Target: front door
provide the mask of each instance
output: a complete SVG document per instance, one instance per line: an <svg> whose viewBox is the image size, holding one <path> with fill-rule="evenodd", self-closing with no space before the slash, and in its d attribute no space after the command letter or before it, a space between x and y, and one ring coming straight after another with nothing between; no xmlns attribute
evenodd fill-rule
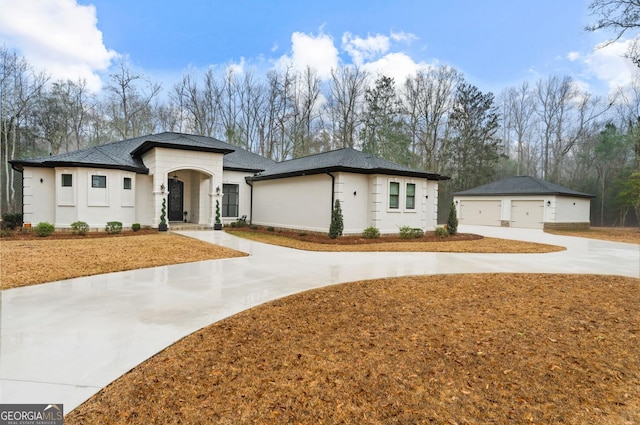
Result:
<svg viewBox="0 0 640 425"><path fill-rule="evenodd" d="M174 179L169 179L168 214L168 221L183 221L183 200L184 182Z"/></svg>

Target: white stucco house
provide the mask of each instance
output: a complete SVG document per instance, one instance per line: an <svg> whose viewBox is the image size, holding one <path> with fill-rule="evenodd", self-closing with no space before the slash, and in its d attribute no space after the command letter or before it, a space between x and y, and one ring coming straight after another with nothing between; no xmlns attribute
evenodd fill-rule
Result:
<svg viewBox="0 0 640 425"><path fill-rule="evenodd" d="M590 225L590 201L596 196L580 192L528 176L516 176L503 179L467 190L454 193L454 203L460 224L545 229L588 229Z"/></svg>
<svg viewBox="0 0 640 425"><path fill-rule="evenodd" d="M223 224L245 217L253 224L321 232L328 232L334 200L339 199L343 210L345 234L360 233L369 226L375 226L383 233L397 233L400 226L418 227L427 230L435 229L437 217L438 182L448 177L409 168L351 149L342 149L278 163L211 137L166 132L116 142L49 157L11 161L12 167L23 174L23 213L26 226L48 221L60 229L69 228L74 221L84 221L93 228L103 229L108 221L121 221L126 228L137 222L143 226L159 227L163 198L167 200L167 219L169 225L184 221L211 227L215 221L216 201L220 205Z"/></svg>

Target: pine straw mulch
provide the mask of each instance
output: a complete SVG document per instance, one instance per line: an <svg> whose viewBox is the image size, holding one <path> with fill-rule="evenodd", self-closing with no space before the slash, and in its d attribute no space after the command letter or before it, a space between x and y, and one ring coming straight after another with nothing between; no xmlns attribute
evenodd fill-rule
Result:
<svg viewBox="0 0 640 425"><path fill-rule="evenodd" d="M355 282L305 292L259 306L212 325L184 338L106 387L65 417L65 424L391 424L640 424L640 279L609 276L534 274L482 274L408 277Z"/></svg>
<svg viewBox="0 0 640 425"><path fill-rule="evenodd" d="M215 259L246 256L247 254L175 234L160 232L156 230L141 231L137 232L123 232L118 235L110 235L104 232L90 232L83 236L75 235L65 232L56 232L48 237L38 237L29 232L16 232L13 236L0 239L0 290L84 276L158 266Z"/></svg>
<svg viewBox="0 0 640 425"><path fill-rule="evenodd" d="M379 238L365 238L360 235L345 235L332 240L325 234L280 229L271 231L264 227L251 228L237 228L225 230L231 234L260 242L292 248L311 251L352 252L439 252L468 253L544 253L562 251L565 247L529 242L491 238L473 234L459 233L453 236L443 237L436 236L434 232L426 232L424 237L413 239L403 239L396 235L384 235Z"/></svg>
<svg viewBox="0 0 640 425"><path fill-rule="evenodd" d="M628 227L624 228L620 227L592 227L588 230L576 231L550 230L545 231L548 233L565 236L571 236L588 238L635 244L640 244L640 228L636 227Z"/></svg>

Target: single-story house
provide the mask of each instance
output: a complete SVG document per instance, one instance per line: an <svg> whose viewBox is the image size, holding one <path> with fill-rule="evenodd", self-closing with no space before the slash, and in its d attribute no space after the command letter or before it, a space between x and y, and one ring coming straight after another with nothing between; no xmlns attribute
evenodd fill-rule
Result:
<svg viewBox="0 0 640 425"><path fill-rule="evenodd" d="M108 221L121 221L126 228L137 222L143 226L159 227L162 203L166 199L166 220L170 223L184 222L213 226L217 205L220 209L223 223L227 224L245 216L253 224L322 232L328 232L334 200L341 200L345 233L360 233L369 226L375 226L383 233L397 233L400 226L418 227L427 230L435 229L437 217L438 182L448 178L437 174L416 170L374 157L354 149L342 149L278 163L211 137L166 132L126 140L43 158L11 160L12 167L23 174L23 213L26 226L48 221L60 229L69 228L74 221L84 221L92 228L103 229Z"/></svg>
<svg viewBox="0 0 640 425"><path fill-rule="evenodd" d="M595 196L577 191L529 176L514 176L470 189L454 193L454 202L460 224L545 229L559 228L566 229L588 229L590 225L590 202Z"/></svg>

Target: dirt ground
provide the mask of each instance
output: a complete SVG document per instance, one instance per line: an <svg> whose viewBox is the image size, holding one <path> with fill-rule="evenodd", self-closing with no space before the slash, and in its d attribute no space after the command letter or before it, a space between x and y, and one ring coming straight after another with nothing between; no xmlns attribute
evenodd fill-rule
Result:
<svg viewBox="0 0 640 425"><path fill-rule="evenodd" d="M259 306L217 323L188 336L109 385L66 417L65 424L523 424L640 424L640 279L606 276L527 274L485 274L411 277L354 282L306 292Z"/></svg>
<svg viewBox="0 0 640 425"><path fill-rule="evenodd" d="M588 230L580 231L547 231L547 233L560 235L581 237L627 243L640 244L640 228L617 228L593 227Z"/></svg>
<svg viewBox="0 0 640 425"><path fill-rule="evenodd" d="M0 290L84 276L149 267L206 260L244 256L248 254L219 246L213 245L175 234L155 231L125 232L117 236L110 236L103 232L91 232L84 236L75 236L68 233L56 233L49 237L38 237L30 233L17 232L13 238L0 238Z"/></svg>
<svg viewBox="0 0 640 425"><path fill-rule="evenodd" d="M640 424L640 279L605 276L534 274L482 274L474 275L418 276L349 283L302 293L254 308L195 332L126 374L66 416L65 424L337 424L511 424L515 423L600 424ZM113 262L88 271L89 265L122 253L117 263L128 264L133 268L146 267L161 258L160 262L197 261L196 255L214 258L245 255L179 236L155 233L107 238L100 236L48 239L0 239L2 289L10 277L19 282L56 280L52 276L67 268L76 267L76 273L102 273L116 266ZM372 244L341 243L341 250L402 245L404 250L432 251L434 244L479 245L456 252L494 249L517 242L466 237L460 241L388 241ZM563 248L533 245L532 251ZM292 239L299 244L321 244ZM88 264L77 260L86 257Z"/></svg>

